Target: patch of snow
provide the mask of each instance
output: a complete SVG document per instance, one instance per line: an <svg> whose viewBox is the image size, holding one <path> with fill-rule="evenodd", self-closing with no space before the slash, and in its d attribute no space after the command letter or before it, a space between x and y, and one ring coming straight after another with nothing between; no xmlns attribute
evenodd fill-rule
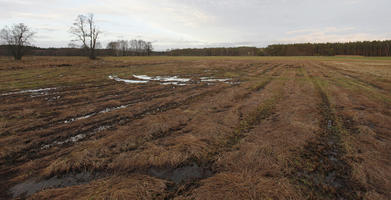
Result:
<svg viewBox="0 0 391 200"><path fill-rule="evenodd" d="M155 79L149 76L145 75L134 75L132 76L138 79L145 80L149 80L147 81L151 80L155 80Z"/></svg>
<svg viewBox="0 0 391 200"><path fill-rule="evenodd" d="M139 80L128 80L119 78L116 76L111 76L110 74L109 78L117 81L121 81L129 83L146 83L150 81L159 81L161 85L177 85L182 86L190 84L191 78L181 78L177 76L159 76L153 77L146 75L133 75L134 78L141 79ZM233 82L232 79L228 78L220 78L206 77L202 77L200 78L201 82L207 82L207 83L212 85L212 83L219 82L223 82L229 84L238 84L238 82ZM198 83L200 82L196 82L194 83Z"/></svg>
<svg viewBox="0 0 391 200"><path fill-rule="evenodd" d="M130 104L128 105L122 105L117 107L107 108L98 112L93 113L79 117L70 119L69 120L65 120L63 123L67 124L72 122L84 119L86 119L101 113L104 114L102 113L107 113L112 111L119 110L125 108L127 108Z"/></svg>
<svg viewBox="0 0 391 200"><path fill-rule="evenodd" d="M130 105L122 105L122 106L110 108L105 108L107 109L97 112L100 113L105 113L110 112L115 110L124 109L122 108L126 108Z"/></svg>
<svg viewBox="0 0 391 200"><path fill-rule="evenodd" d="M121 82L129 83L134 84L147 83L150 81L142 80L131 80L118 78L117 76L111 76L110 74L109 78L116 81Z"/></svg>
<svg viewBox="0 0 391 200"><path fill-rule="evenodd" d="M57 89L55 88L42 88L40 89L28 90L24 90L15 92L11 92L2 94L0 96L6 96L16 94L31 93L35 93L48 94L44 92L48 91Z"/></svg>
<svg viewBox="0 0 391 200"><path fill-rule="evenodd" d="M57 145L61 145L71 143L75 143L85 138L90 135L93 135L97 133L105 130L111 128L111 126L100 126L89 133L79 134L75 136L69 138L63 141L55 141L51 144L43 145L41 148L41 150L49 149L50 148Z"/></svg>
<svg viewBox="0 0 391 200"><path fill-rule="evenodd" d="M233 80L231 79L219 79L208 77L201 77L200 80L201 78L201 82L225 82Z"/></svg>
<svg viewBox="0 0 391 200"><path fill-rule="evenodd" d="M164 82L160 84L165 85L174 85L183 86L188 85L186 83L172 82Z"/></svg>
<svg viewBox="0 0 391 200"><path fill-rule="evenodd" d="M186 78L180 78L176 76L168 77L157 76L155 79L160 81L167 82L187 82L191 80L192 79Z"/></svg>
<svg viewBox="0 0 391 200"><path fill-rule="evenodd" d="M91 113L93 114L90 114L83 116L75 118L73 118L69 120L65 120L64 123L67 123L65 124L70 123L71 123L71 122L80 120L89 118L97 114L95 113Z"/></svg>
<svg viewBox="0 0 391 200"><path fill-rule="evenodd" d="M180 78L177 76L160 76L152 77L145 75L133 75L133 77L143 80L147 80L149 81L153 80L155 81L172 82L187 82L191 80L192 79L186 78Z"/></svg>

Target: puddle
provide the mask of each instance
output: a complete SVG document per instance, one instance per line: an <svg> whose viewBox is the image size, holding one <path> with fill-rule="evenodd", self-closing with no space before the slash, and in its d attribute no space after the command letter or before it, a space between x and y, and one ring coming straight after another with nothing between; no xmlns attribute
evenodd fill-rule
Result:
<svg viewBox="0 0 391 200"><path fill-rule="evenodd" d="M168 82L188 82L192 79L188 78L180 78L176 76L168 77L164 77L158 76L154 79L161 81Z"/></svg>
<svg viewBox="0 0 391 200"><path fill-rule="evenodd" d="M177 76L160 76L152 77L145 75L133 75L133 77L143 80L147 80L149 81L153 80L154 81L171 82L188 82L192 79L188 78L180 78Z"/></svg>
<svg viewBox="0 0 391 200"><path fill-rule="evenodd" d="M151 81L149 80L153 80L155 79L151 77L146 75L134 75L132 76L138 79L145 80Z"/></svg>
<svg viewBox="0 0 391 200"><path fill-rule="evenodd" d="M201 78L201 82L223 82L232 81L232 79L219 79L208 77L201 77L200 80Z"/></svg>
<svg viewBox="0 0 391 200"><path fill-rule="evenodd" d="M99 174L93 174L89 172L82 172L84 173L72 174L68 174L64 176L60 177L53 177L49 179L41 180L34 178L28 180L22 183L16 185L11 188L10 191L12 194L13 198L20 197L26 197L31 195L42 190L53 188L59 188L77 185L85 184L95 179L103 177L103 175Z"/></svg>
<svg viewBox="0 0 391 200"><path fill-rule="evenodd" d="M133 84L142 83L147 83L151 81L158 81L162 83L160 84L167 85L187 85L184 83L191 81L191 79L189 78L180 78L177 76L160 76L152 77L145 75L133 75L134 78L141 79L139 80L131 80L118 78L118 77L114 75L110 75L109 78L116 81L128 83L135 83Z"/></svg>
<svg viewBox="0 0 391 200"><path fill-rule="evenodd" d="M61 145L71 143L75 143L89 136L93 135L97 133L108 129L112 127L110 126L101 126L91 131L93 132L87 133L79 134L75 136L69 138L63 141L55 141L51 144L43 145L41 148L41 150L49 149L50 148L57 145Z"/></svg>
<svg viewBox="0 0 391 200"><path fill-rule="evenodd" d="M98 114L105 113L106 113L117 110L125 108L127 108L130 104L128 105L124 105L117 107L107 108L98 112L93 113L79 117L70 119L69 120L65 120L63 123L67 124L72 122L80 120L89 118Z"/></svg>
<svg viewBox="0 0 391 200"><path fill-rule="evenodd" d="M44 93L51 90L55 90L57 88L42 88L42 89L26 90L24 90L16 92L12 92L1 94L0 96L6 96L16 94L31 93L42 93L40 94L44 95L49 93Z"/></svg>
<svg viewBox="0 0 391 200"><path fill-rule="evenodd" d="M200 78L200 82L191 82L191 78L181 78L177 76L159 76L153 77L145 75L133 75L133 77L138 79L140 80L131 80L121 79L116 76L109 76L109 78L117 81L121 81L129 83L147 83L151 81L156 81L160 82L161 85L173 85L184 86L192 83L192 84L196 83L205 82L209 84L207 85L212 85L217 82L222 82L233 85L238 84L240 83L238 82L234 82L232 79L228 78L220 78L206 77L202 77Z"/></svg>
<svg viewBox="0 0 391 200"><path fill-rule="evenodd" d="M122 82L136 84L148 83L150 81L144 80L131 80L118 78L117 76L111 76L110 74L109 79L110 79L120 82Z"/></svg>
<svg viewBox="0 0 391 200"><path fill-rule="evenodd" d="M130 105L122 105L122 106L110 108L106 108L106 109L99 112L100 113L106 113L117 110L125 108L126 108Z"/></svg>
<svg viewBox="0 0 391 200"><path fill-rule="evenodd" d="M213 172L210 170L199 166L195 163L193 163L193 164L174 169L170 168L153 168L149 169L149 174L152 176L163 179L172 181L177 184L197 179L201 179L209 177L213 175Z"/></svg>
<svg viewBox="0 0 391 200"><path fill-rule="evenodd" d="M56 97L46 98L44 99L50 102L51 101L55 101L60 99L62 97L60 96L54 96Z"/></svg>
<svg viewBox="0 0 391 200"><path fill-rule="evenodd" d="M207 85L214 85L214 83L221 82L228 84L235 85L240 84L240 82L236 82L234 81L230 78L220 78L206 77L202 77L200 78L201 82L205 82L209 84Z"/></svg>
<svg viewBox="0 0 391 200"><path fill-rule="evenodd" d="M185 83L173 82L165 82L163 83L159 83L162 85L177 85L182 86L189 85Z"/></svg>
<svg viewBox="0 0 391 200"><path fill-rule="evenodd" d="M64 122L65 124L80 120L89 118L95 115L96 115L96 113L92 113L92 114L87 115L75 118L73 118L69 120L65 120Z"/></svg>

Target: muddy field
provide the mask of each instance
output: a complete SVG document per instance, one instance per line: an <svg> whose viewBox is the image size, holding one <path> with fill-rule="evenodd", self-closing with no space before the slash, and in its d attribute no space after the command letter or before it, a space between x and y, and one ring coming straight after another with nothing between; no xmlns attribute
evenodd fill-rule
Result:
<svg viewBox="0 0 391 200"><path fill-rule="evenodd" d="M188 57L104 58L94 61L76 57L31 57L19 62L0 57L0 199L283 199L391 199L391 60L356 58L310 58Z"/></svg>

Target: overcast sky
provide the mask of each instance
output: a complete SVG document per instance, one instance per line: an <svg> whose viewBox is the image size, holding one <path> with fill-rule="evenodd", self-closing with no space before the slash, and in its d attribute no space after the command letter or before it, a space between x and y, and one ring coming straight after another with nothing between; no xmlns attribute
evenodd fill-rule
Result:
<svg viewBox="0 0 391 200"><path fill-rule="evenodd" d="M378 40L391 39L391 0L230 0L72 0L0 0L0 28L6 25L23 22L37 32L34 44L41 47L62 47L67 46L71 39L69 28L78 14L94 13L100 28L104 33L100 39L104 46L109 40L126 39L141 39L152 41L156 50L164 50L168 48L202 47L241 46L245 45L261 47L274 43L344 41L371 40Z"/></svg>

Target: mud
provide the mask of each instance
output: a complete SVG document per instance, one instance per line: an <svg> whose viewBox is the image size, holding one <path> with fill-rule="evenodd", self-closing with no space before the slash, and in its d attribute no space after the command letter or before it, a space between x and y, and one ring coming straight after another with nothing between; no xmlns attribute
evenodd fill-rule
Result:
<svg viewBox="0 0 391 200"><path fill-rule="evenodd" d="M148 173L152 176L163 179L172 181L176 184L182 184L186 182L200 180L198 179L203 179L209 177L213 175L213 173L210 169L201 167L197 164L196 163L192 163L192 164L173 169L174 168L153 168L149 169Z"/></svg>
<svg viewBox="0 0 391 200"><path fill-rule="evenodd" d="M113 126L101 126L88 133L80 134L71 137L65 140L61 141L55 141L51 144L43 145L41 148L41 150L49 149L50 148L57 145L61 145L71 143L75 143L86 138L86 137L90 137L90 136L100 132L108 129L112 127Z"/></svg>
<svg viewBox="0 0 391 200"><path fill-rule="evenodd" d="M372 94L390 97L385 91L389 88L388 82L368 79L369 75L362 72L357 73L340 69L345 66L331 68L319 61L288 60L272 58L266 62L263 58L204 58L174 59L167 62L160 58L152 58L113 60L103 58L92 63L68 58L43 65L35 61L18 63L33 70L8 71L12 76L2 77L0 84L6 86L2 93L11 95L1 95L0 118L0 199L9 199L33 194L40 199L114 198L109 195L124 195L124 200L147 196L152 199L266 199L360 199L359 193L368 191L372 188L381 188L372 194L387 196L388 181L391 176L385 162L390 161L384 152L389 149L388 121L387 104L367 97L366 90L371 90ZM96 182L96 175L69 175L68 171L99 171L103 169L117 173ZM346 139L343 134L363 138L355 142L361 149L346 149ZM43 88L36 90L20 90L18 85L38 84L31 88ZM7 70L15 63L0 63L1 70ZM68 62L71 66L54 68L50 66ZM351 100L337 108L332 104ZM367 189L362 189L357 180L363 181ZM382 86L383 90L373 87L370 83ZM138 75L146 73L163 75L161 76ZM361 152L356 157L351 158L352 152ZM330 88L336 89L336 93L329 93ZM55 79L45 77L54 73ZM121 78L113 74L128 75ZM125 174L130 177L122 177L117 174ZM25 91L17 96L16 91Z"/></svg>
<svg viewBox="0 0 391 200"><path fill-rule="evenodd" d="M352 180L352 167L346 162L345 157L346 151L343 146L341 137L343 128L337 122L337 118L330 104L328 97L317 81L310 75L310 77L322 100L322 102L319 106L320 113L323 118L320 125L321 129L319 133L319 137L315 141L311 141L305 146L303 151L300 156L299 165L296 166L295 179L305 186L313 195L320 196L325 199L358 199L357 191L362 190L360 186Z"/></svg>
<svg viewBox="0 0 391 200"><path fill-rule="evenodd" d="M117 107L107 108L98 112L93 113L79 117L70 119L69 120L65 120L64 123L66 124L76 121L80 120L87 119L94 116L98 114L102 114L126 108L132 104L127 104L129 105L122 105Z"/></svg>
<svg viewBox="0 0 391 200"><path fill-rule="evenodd" d="M19 197L24 198L29 196L35 193L46 189L59 188L77 185L85 184L93 180L103 177L103 174L95 174L88 172L81 172L83 173L72 174L68 174L63 176L57 177L57 176L47 179L41 180L36 178L32 178L27 180L12 187L10 191L12 194L13 198Z"/></svg>

